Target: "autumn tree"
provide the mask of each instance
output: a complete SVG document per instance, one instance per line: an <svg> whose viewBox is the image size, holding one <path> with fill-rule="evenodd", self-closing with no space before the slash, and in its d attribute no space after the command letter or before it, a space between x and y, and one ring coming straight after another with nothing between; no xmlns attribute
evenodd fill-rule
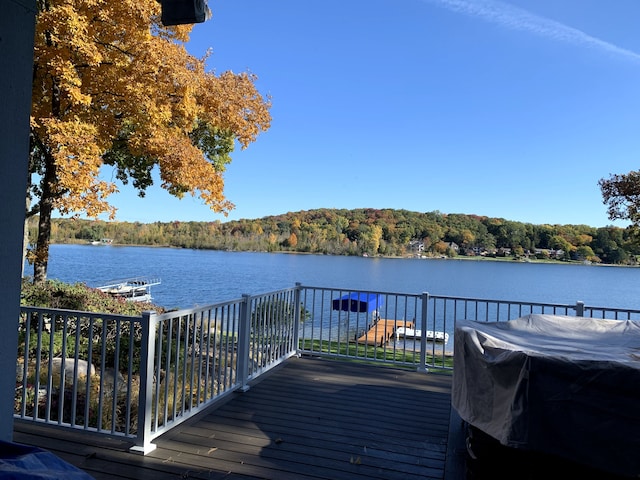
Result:
<svg viewBox="0 0 640 480"><path fill-rule="evenodd" d="M185 47L192 26L164 27L160 21L160 3L154 0L39 0L35 38L30 163L30 190L27 196L35 201L29 214L39 214L37 244L30 256L34 263L34 282L44 281L46 275L52 213L56 210L63 214L84 215L95 218L103 213L114 219L115 210L108 202L108 197L117 191L116 184L100 177L101 166L110 164L123 184L131 182L141 196L152 183L152 170L158 169L162 187L178 198L188 194L200 197L214 212L226 213L234 207L223 195L223 173L236 143L245 148L270 126L269 100L262 97L255 87L255 76L245 73L224 72L218 75L205 69L207 57L198 59L189 54Z"/></svg>
<svg viewBox="0 0 640 480"><path fill-rule="evenodd" d="M433 246L433 250L437 253L442 254L446 253L448 248L448 244L446 242L442 241L437 241Z"/></svg>
<svg viewBox="0 0 640 480"><path fill-rule="evenodd" d="M288 245L293 248L294 248L297 246L298 240L297 241L297 236L293 231L289 236L288 241Z"/></svg>

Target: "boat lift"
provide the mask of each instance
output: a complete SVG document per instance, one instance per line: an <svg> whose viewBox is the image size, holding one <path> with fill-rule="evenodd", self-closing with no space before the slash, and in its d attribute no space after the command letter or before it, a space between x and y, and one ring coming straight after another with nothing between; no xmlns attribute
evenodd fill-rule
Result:
<svg viewBox="0 0 640 480"><path fill-rule="evenodd" d="M139 302L151 302L152 298L151 293L151 287L161 283L160 278L140 277L131 278L117 281L98 287L98 289L114 297L124 298L128 301Z"/></svg>

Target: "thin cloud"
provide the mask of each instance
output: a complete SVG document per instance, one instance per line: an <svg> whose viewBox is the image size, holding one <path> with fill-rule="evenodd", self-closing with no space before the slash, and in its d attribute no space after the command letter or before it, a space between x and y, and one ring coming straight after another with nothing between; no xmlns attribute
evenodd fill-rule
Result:
<svg viewBox="0 0 640 480"><path fill-rule="evenodd" d="M490 0L423 0L423 1L441 6L455 12L477 17L496 24L516 30L529 32L550 39L595 49L636 61L640 61L640 54L592 36L580 30L550 19L533 14L525 10L502 2Z"/></svg>

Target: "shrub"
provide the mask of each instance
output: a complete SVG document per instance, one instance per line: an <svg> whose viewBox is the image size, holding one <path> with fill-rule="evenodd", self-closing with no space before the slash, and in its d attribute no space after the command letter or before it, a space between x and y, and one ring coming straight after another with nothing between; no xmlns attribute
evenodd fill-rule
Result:
<svg viewBox="0 0 640 480"><path fill-rule="evenodd" d="M74 310L101 313L107 313L134 316L138 316L144 311L153 310L159 313L163 312L164 308L150 303L142 302L129 302L122 298L114 297L98 289L89 287L83 283L68 284L57 280L48 280L42 284L35 284L27 277L22 280L21 305L39 307Z"/></svg>

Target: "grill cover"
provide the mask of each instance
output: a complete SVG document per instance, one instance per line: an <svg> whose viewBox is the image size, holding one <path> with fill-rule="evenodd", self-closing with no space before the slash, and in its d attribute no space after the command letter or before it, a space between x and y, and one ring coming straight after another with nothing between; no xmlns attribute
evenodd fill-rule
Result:
<svg viewBox="0 0 640 480"><path fill-rule="evenodd" d="M503 445L554 454L590 466L619 474L636 476L640 474L640 333L639 322L551 315L534 314L505 322L480 322L461 320L456 323L452 403L462 419L496 439Z"/></svg>

